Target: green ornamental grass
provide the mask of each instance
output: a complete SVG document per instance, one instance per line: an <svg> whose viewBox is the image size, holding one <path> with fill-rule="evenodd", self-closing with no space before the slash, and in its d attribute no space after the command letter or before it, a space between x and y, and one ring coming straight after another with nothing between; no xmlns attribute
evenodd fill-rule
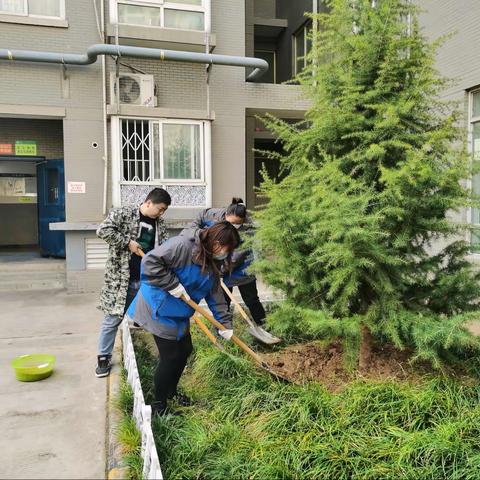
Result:
<svg viewBox="0 0 480 480"><path fill-rule="evenodd" d="M182 415L157 418L153 420L153 428L163 472L167 479L352 479L480 479L480 385L472 379L460 380L437 373L415 382L377 382L357 380L347 384L340 392L332 393L318 383L299 385L280 383L244 358L227 356L212 348L199 332L194 332L195 355L182 380L182 389L196 401L195 406L181 408ZM156 354L145 345L146 333L135 337L135 351L141 351L141 372L151 372L156 364ZM151 394L152 376L141 378L144 391Z"/></svg>
<svg viewBox="0 0 480 480"><path fill-rule="evenodd" d="M119 391L114 401L114 405L121 412L121 419L116 431L116 437L122 448L122 462L127 468L128 480L142 480L143 461L141 455L141 435L136 426L134 419L132 415L134 402L134 398L133 391L126 379L126 371L122 369Z"/></svg>

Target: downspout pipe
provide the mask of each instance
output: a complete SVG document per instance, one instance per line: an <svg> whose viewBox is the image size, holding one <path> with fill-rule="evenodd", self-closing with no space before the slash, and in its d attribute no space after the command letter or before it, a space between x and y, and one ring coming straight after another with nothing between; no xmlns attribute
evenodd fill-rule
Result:
<svg viewBox="0 0 480 480"><path fill-rule="evenodd" d="M265 60L256 58L181 51L168 50L130 46L102 44L95 44L88 47L85 54L77 54L21 50L0 49L0 60L21 61L75 65L89 65L95 63L98 57L102 55L119 56L153 59L163 61L172 61L245 67L255 69L247 77L247 81L254 81L266 72L270 66Z"/></svg>

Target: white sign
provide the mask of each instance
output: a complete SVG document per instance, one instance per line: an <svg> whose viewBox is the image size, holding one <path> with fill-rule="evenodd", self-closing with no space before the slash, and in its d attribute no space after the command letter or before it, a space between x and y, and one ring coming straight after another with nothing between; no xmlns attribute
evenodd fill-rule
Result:
<svg viewBox="0 0 480 480"><path fill-rule="evenodd" d="M80 193L84 194L86 191L86 183L84 182L73 182L69 181L68 183L67 181L67 189L68 193Z"/></svg>

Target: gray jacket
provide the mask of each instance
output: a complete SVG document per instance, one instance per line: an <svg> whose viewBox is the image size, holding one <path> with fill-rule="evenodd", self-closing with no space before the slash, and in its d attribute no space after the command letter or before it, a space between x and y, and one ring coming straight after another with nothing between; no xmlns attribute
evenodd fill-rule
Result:
<svg viewBox="0 0 480 480"><path fill-rule="evenodd" d="M253 259L253 252L251 248L240 248L236 249L232 256L232 264L233 270L232 274L225 277L224 279L228 286L239 286L256 280L254 276L246 272ZM225 221L227 208L208 208L199 213L193 222L180 233L180 235L190 236L195 235L198 230L210 227L219 222ZM247 235L252 235L254 231L251 219L248 215L246 221L238 230L242 239Z"/></svg>

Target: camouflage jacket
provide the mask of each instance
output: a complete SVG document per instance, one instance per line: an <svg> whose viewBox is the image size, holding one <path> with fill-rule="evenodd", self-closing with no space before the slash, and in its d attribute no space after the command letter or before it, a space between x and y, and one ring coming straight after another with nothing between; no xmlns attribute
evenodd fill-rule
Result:
<svg viewBox="0 0 480 480"><path fill-rule="evenodd" d="M131 253L128 247L130 240L136 241L140 222L139 206L129 205L118 208L112 209L107 217L97 230L97 236L105 241L109 246L109 251L105 269L104 285L100 297L100 307L105 314L116 315L123 315L126 299L130 275L129 261ZM156 224L156 239L155 246L162 244L168 237L165 223L162 218L158 218Z"/></svg>

